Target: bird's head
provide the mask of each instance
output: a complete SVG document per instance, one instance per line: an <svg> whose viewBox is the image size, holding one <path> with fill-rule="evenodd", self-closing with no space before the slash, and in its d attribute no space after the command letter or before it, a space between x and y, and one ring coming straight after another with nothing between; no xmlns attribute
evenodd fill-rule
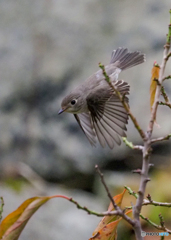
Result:
<svg viewBox="0 0 171 240"><path fill-rule="evenodd" d="M82 108L83 100L83 99L80 94L74 93L72 93L68 95L62 100L61 107L61 108L58 113L59 114L61 114L63 112L67 112L75 114L79 112L80 112L81 108Z"/></svg>

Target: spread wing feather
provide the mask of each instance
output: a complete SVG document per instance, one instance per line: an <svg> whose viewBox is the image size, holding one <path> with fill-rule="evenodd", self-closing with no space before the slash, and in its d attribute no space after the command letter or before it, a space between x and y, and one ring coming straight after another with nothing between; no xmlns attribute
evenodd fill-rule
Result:
<svg viewBox="0 0 171 240"><path fill-rule="evenodd" d="M94 136L96 136L94 132L92 122L91 124L91 119L89 113L83 113L79 114L74 114L75 117L78 123L83 131L87 137L90 143L94 146L95 146L96 142L96 137Z"/></svg>
<svg viewBox="0 0 171 240"><path fill-rule="evenodd" d="M112 149L116 142L119 146L121 143L120 137L126 137L125 131L126 129L126 125L128 121L128 115L125 109L119 99L115 94L110 88L107 90L101 88L95 92L90 93L87 97L87 105L90 112L74 114L75 117L83 131L92 145L96 145L96 140L97 138L103 148L107 145ZM116 87L121 94L129 94L129 85L122 80L119 80L114 83ZM128 98L126 96L124 100L128 102Z"/></svg>

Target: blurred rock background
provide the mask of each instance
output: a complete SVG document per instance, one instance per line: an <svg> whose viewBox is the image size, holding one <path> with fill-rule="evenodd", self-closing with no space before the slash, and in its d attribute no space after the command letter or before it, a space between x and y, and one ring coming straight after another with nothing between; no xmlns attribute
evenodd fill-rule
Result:
<svg viewBox="0 0 171 240"><path fill-rule="evenodd" d="M93 194L103 196L107 200L105 193L101 193L101 187L94 170L94 165L98 164L108 176L113 176L110 184L114 188L128 184L133 177L130 170L141 167L141 155L137 152L133 152L123 144L113 150L91 147L75 120L71 114L57 115L62 98L74 87L98 69L98 63L108 64L112 50L122 46L127 47L131 51L138 50L146 54L146 62L121 74L121 78L129 82L131 86L130 103L131 108L143 129L147 129L150 114L149 99L149 90L151 70L154 61L161 63L163 48L168 27L169 19L170 0L157 0L141 1L127 0L117 1L87 0L81 1L71 0L8 0L0 2L0 147L0 176L2 180L15 179L21 176L30 179L25 170L19 166L21 162L27 165L46 181L60 184L64 187L75 189L83 195L82 191L86 190L84 199L93 204ZM77 231L72 224L66 223L69 232L74 231L73 235L67 236L68 240L77 239L88 239L93 231L93 225L89 222L92 217L79 213L72 205L70 211L65 211L65 201L63 207L67 220L80 214L84 225L77 227L82 230L78 238ZM55 218L59 208L58 203L49 216L45 216L43 210L38 215L45 219L52 221L54 235L48 235L48 230L41 235L45 224L38 219L41 228L31 232L32 239L66 239L66 234L59 234L57 226L61 229L62 223L55 223L51 218ZM155 164L154 170L169 167L170 162L170 141L154 146L152 160ZM158 112L157 121L161 128L154 128L154 136L162 136L167 134L171 131L170 122L170 112L168 108L160 106ZM5 188L2 181L1 195L7 195L8 203L16 207L20 204L19 200L24 201L26 196L22 192L16 197L13 191L5 194ZM141 140L130 120L128 126L128 139L136 144L141 144ZM40 193L40 189L32 192L29 187L27 198ZM165 83L167 94L171 92L169 81ZM56 190L52 184L54 194L60 193L64 189ZM26 231L26 236L33 226L31 222ZM169 62L166 71L170 75ZM15 208L9 209L6 202L7 213ZM51 183L45 191L49 195L47 189L51 188ZM76 194L70 190L70 195ZM28 239L24 234L22 239ZM94 207L98 202L94 200ZM97 223L99 219L91 221ZM89 225L89 231L85 226ZM15 203L10 203L9 199Z"/></svg>

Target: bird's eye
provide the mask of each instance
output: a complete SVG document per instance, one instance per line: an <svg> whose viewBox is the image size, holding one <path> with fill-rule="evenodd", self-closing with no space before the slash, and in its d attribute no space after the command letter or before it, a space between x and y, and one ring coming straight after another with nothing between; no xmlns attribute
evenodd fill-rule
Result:
<svg viewBox="0 0 171 240"><path fill-rule="evenodd" d="M76 101L74 98L71 102L71 105L75 105Z"/></svg>

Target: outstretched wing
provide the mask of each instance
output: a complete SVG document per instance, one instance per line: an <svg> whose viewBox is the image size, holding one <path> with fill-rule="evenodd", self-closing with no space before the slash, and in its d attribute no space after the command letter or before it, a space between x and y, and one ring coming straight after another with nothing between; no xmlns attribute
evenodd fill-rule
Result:
<svg viewBox="0 0 171 240"><path fill-rule="evenodd" d="M87 137L89 141L91 144L91 145L95 146L96 144L96 135L94 131L92 122L91 118L90 113L82 113L78 114L74 114L75 117L78 123L83 131Z"/></svg>
<svg viewBox="0 0 171 240"><path fill-rule="evenodd" d="M107 88L109 89L100 88L99 90L93 91L87 96L87 105L90 112L77 114L75 116L77 121L92 145L96 145L96 138L98 139L102 147L106 147L106 143L111 149L114 147L114 143L121 144L120 136L122 137L126 136L125 132L126 130L126 126L128 119L128 115L125 109L119 99L112 90L113 89ZM123 80L115 81L115 86L121 94L129 94L129 85L125 82ZM128 98L126 96L124 100L128 102Z"/></svg>

